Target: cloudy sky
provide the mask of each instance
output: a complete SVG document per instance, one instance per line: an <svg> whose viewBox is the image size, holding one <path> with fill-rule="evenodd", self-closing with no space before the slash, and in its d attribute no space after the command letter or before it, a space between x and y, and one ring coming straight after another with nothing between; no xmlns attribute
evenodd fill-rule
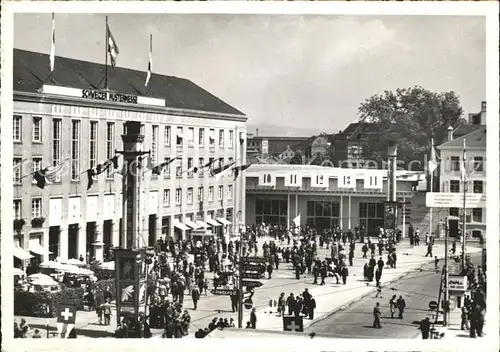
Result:
<svg viewBox="0 0 500 352"><path fill-rule="evenodd" d="M110 14L108 23L120 49L117 65L140 70L147 70L149 34L153 34L153 69L157 73L188 78L248 115L250 128L261 127L261 134L277 133L270 125L283 126L280 134L303 135L322 132L336 132L357 120L357 109L364 99L384 91L419 85L434 91L454 90L458 93L466 114L477 111L485 97L485 21L478 17L411 16L225 15L146 15ZM56 55L97 62L104 62L105 14L56 14ZM52 23L50 14L17 14L15 18L14 47L24 49L49 53Z"/></svg>

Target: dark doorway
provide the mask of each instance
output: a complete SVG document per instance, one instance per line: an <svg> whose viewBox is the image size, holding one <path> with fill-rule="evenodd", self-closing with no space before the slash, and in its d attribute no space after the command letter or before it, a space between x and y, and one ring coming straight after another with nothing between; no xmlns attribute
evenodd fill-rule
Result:
<svg viewBox="0 0 500 352"><path fill-rule="evenodd" d="M109 261L110 255L110 250L113 246L113 221L111 220L105 220L103 224L103 237L104 249L103 247L104 257L105 261Z"/></svg>
<svg viewBox="0 0 500 352"><path fill-rule="evenodd" d="M162 217L162 234L164 238L165 239L169 237L170 235L170 217Z"/></svg>
<svg viewBox="0 0 500 352"><path fill-rule="evenodd" d="M49 228L49 238L48 249L51 253L49 255L49 260L52 261L56 259L56 258L60 256L59 249L60 227L58 226L53 226Z"/></svg>
<svg viewBox="0 0 500 352"><path fill-rule="evenodd" d="M123 227L123 223L122 218L120 218L119 223L119 246L120 248L124 248L124 240Z"/></svg>
<svg viewBox="0 0 500 352"><path fill-rule="evenodd" d="M149 215L148 237L148 245L149 247L153 247L156 243L156 222L157 218L156 214L152 214L154 215Z"/></svg>
<svg viewBox="0 0 500 352"><path fill-rule="evenodd" d="M92 245L95 241L96 226L96 222L88 222L86 226L86 248L87 250L86 255L86 259L87 263L90 263L95 256L95 246Z"/></svg>
<svg viewBox="0 0 500 352"><path fill-rule="evenodd" d="M78 224L70 224L68 230L68 259L78 259L78 242L79 232L80 228L79 228Z"/></svg>

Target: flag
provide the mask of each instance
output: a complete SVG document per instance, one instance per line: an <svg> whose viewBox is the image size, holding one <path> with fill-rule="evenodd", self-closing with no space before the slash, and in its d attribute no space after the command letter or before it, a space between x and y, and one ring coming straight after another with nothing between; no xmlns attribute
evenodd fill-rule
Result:
<svg viewBox="0 0 500 352"><path fill-rule="evenodd" d="M58 177L61 173L63 169L66 159L62 162L57 165L50 167L45 167L44 169L36 171L33 175L33 177L36 182L37 187L41 188L43 190L46 185L47 181L51 182L52 183L56 181Z"/></svg>
<svg viewBox="0 0 500 352"><path fill-rule="evenodd" d="M465 182L466 174L466 141L464 138L463 143L463 156L461 166L461 181Z"/></svg>
<svg viewBox="0 0 500 352"><path fill-rule="evenodd" d="M118 168L118 156L114 156L113 158L107 160L103 163L96 166L95 175L97 175L101 174L110 168L112 164L115 169Z"/></svg>
<svg viewBox="0 0 500 352"><path fill-rule="evenodd" d="M108 51L110 55L111 61L112 66L115 67L116 65L116 60L119 53L119 49L115 40L112 34L108 25L107 23L106 25L107 29L108 45Z"/></svg>
<svg viewBox="0 0 500 352"><path fill-rule="evenodd" d="M191 167L186 170L186 171L188 174L191 173L197 173L199 168L196 166L191 166Z"/></svg>
<svg viewBox="0 0 500 352"><path fill-rule="evenodd" d="M300 222L301 214L300 214L294 218L293 221L293 222L296 227L300 226Z"/></svg>
<svg viewBox="0 0 500 352"><path fill-rule="evenodd" d="M431 139L431 147L430 158L428 164L428 169L431 175L433 175L433 173L436 169L438 165L436 157L436 154L434 144L434 139Z"/></svg>
<svg viewBox="0 0 500 352"><path fill-rule="evenodd" d="M148 86L148 84L150 80L152 73L152 34L150 37L150 45L149 58L147 75L146 79L145 86Z"/></svg>
<svg viewBox="0 0 500 352"><path fill-rule="evenodd" d="M162 171L163 167L167 166L175 160L180 159L180 157L176 157L166 161L151 168L153 174L158 175L160 175Z"/></svg>
<svg viewBox="0 0 500 352"><path fill-rule="evenodd" d="M215 159L214 159L210 161L204 165L199 168L197 172L203 172L209 169L211 165L215 162Z"/></svg>
<svg viewBox="0 0 500 352"><path fill-rule="evenodd" d="M52 15L52 37L50 53L50 66L51 74L54 70L55 60L55 17L53 12Z"/></svg>
<svg viewBox="0 0 500 352"><path fill-rule="evenodd" d="M93 177L96 176L96 173L94 169L88 169L87 172L87 176L88 180L87 189L88 190L92 187L93 183Z"/></svg>
<svg viewBox="0 0 500 352"><path fill-rule="evenodd" d="M247 164L243 165L233 168L234 175L234 179L235 181L238 177L240 172L244 171L249 168L252 164L250 163L251 164Z"/></svg>
<svg viewBox="0 0 500 352"><path fill-rule="evenodd" d="M231 167L237 162L231 162L231 163L224 165L221 166L217 168L212 169L210 174L217 180L219 180L226 174L230 171L231 171Z"/></svg>
<svg viewBox="0 0 500 352"><path fill-rule="evenodd" d="M76 322L76 317L77 311L76 306L66 305L61 304L57 306L57 314L58 312L57 321L57 329L62 338L67 338L74 327Z"/></svg>

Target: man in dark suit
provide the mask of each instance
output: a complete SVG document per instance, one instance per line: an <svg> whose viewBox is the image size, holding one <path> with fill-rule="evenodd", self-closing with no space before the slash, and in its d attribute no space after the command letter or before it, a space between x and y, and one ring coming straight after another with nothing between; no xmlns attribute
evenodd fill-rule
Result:
<svg viewBox="0 0 500 352"><path fill-rule="evenodd" d="M255 308L252 308L251 314L250 315L250 319L251 327L254 329L256 329L257 318L255 310Z"/></svg>

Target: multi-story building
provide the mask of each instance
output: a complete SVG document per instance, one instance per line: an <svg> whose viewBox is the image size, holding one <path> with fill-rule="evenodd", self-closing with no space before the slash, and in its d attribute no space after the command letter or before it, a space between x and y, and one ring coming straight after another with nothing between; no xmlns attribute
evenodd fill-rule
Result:
<svg viewBox="0 0 500 352"><path fill-rule="evenodd" d="M176 239L184 239L192 228L225 228L226 233L230 232L237 213L244 213L244 198L245 180L241 177L234 182L230 174L217 181L208 174L186 172L191 166L204 165L212 159L225 163L233 161L246 163L246 116L189 80L175 77L153 74L149 88L144 87L145 73L123 68L108 69L108 91L101 90L105 70L104 65L59 57L55 59L55 73L50 76L48 55L21 50L14 50L14 114L13 118L14 164L22 164L14 171L14 213L17 225L14 233L17 257L23 257L23 248L40 261L55 257L63 259L95 256L99 261L108 248L122 246L120 232L122 228L122 175L112 168L95 178L93 186L87 190L87 170L115 156L115 151L123 150L122 136L126 121L140 121L143 125L143 150L151 152L151 164L156 165L173 158L179 157L158 175L143 172L144 185L140 202L144 216L141 220L143 224L142 243L152 246L161 236L172 236ZM33 181L32 171L65 162L62 174L52 183L40 190Z"/></svg>
<svg viewBox="0 0 500 352"><path fill-rule="evenodd" d="M470 124L468 128L472 131L457 138L454 137L454 131L450 128L448 132L448 140L444 143L437 147L440 152L441 158L441 162L439 166L440 182L440 192L460 193L464 193L464 184L461 174L461 165L463 158L463 144L465 139L466 149L466 167L465 190L467 193L484 194L484 204L486 196L486 127L481 123L477 124ZM466 210L466 235L470 238L477 238L485 235L486 225L486 207L471 208ZM441 212L441 221L446 216L451 216L459 218L463 217L463 211L461 206L447 209Z"/></svg>
<svg viewBox="0 0 500 352"><path fill-rule="evenodd" d="M345 230L350 229L354 231L355 227L363 228L370 234L375 234L375 228L384 226L384 203L387 199L387 170L365 169L350 169L309 165L276 165L257 164L246 170L246 220L248 225L265 223L290 226L292 219L300 215L301 225L314 224L318 229L339 226ZM397 197L399 201L409 202L419 195L417 188L418 182L426 178L424 173L403 171L397 171ZM425 203L425 198L420 196L417 201ZM399 225L403 226L402 216Z"/></svg>

